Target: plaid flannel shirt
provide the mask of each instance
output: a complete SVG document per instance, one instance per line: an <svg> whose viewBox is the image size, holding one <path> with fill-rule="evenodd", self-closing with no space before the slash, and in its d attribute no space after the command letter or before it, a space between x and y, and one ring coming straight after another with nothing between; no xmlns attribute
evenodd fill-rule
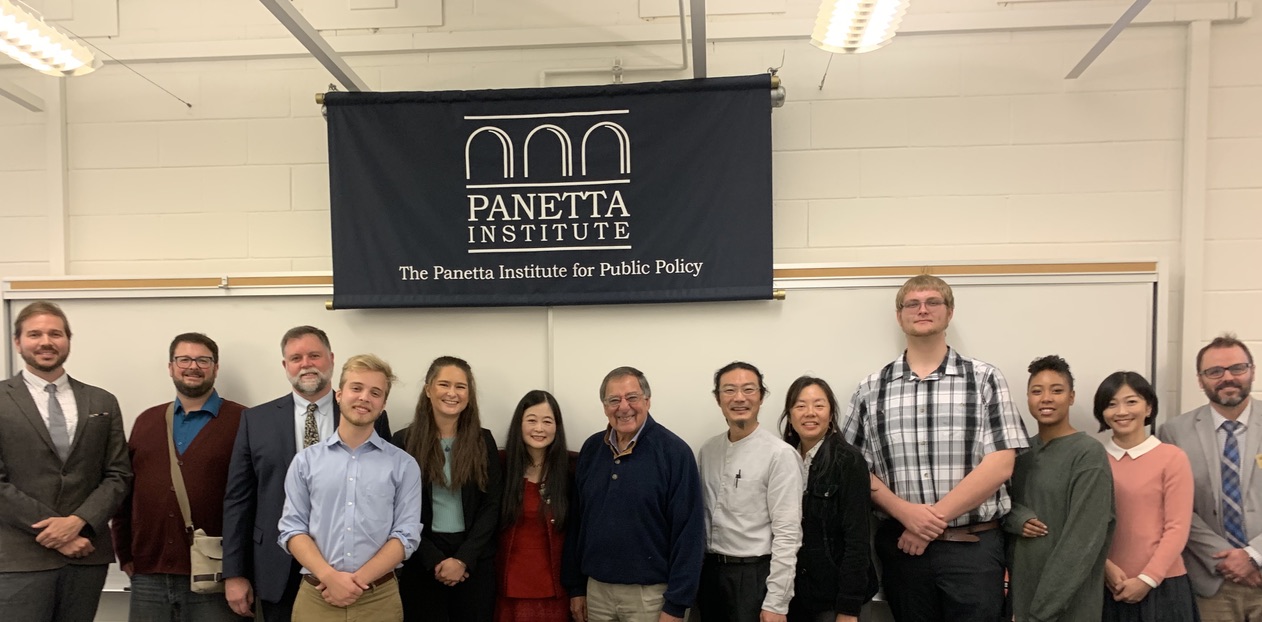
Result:
<svg viewBox="0 0 1262 622"><path fill-rule="evenodd" d="M1020 450L1029 447L1028 435L1009 394L1008 386L1000 370L984 362L962 356L951 347L939 368L922 380L909 369L905 354L866 378L852 396L842 427L843 437L861 450L872 472L901 498L915 504L933 504L941 500L991 452L1010 449ZM1012 507L1006 483L981 505L949 523L954 527L1001 518Z"/></svg>

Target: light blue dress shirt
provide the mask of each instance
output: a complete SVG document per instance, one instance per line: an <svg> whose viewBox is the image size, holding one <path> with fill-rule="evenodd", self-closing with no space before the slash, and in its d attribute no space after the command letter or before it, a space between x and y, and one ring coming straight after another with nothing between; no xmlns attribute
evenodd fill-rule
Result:
<svg viewBox="0 0 1262 622"><path fill-rule="evenodd" d="M290 466L285 483L286 500L279 526L279 545L288 551L288 541L297 534L306 534L313 539L326 561L339 572L354 572L377 554L390 538L398 539L403 545L405 559L415 552L421 538L421 483L419 466L413 457L382 439L375 431L361 447L351 450L335 431L329 438L298 453Z"/></svg>

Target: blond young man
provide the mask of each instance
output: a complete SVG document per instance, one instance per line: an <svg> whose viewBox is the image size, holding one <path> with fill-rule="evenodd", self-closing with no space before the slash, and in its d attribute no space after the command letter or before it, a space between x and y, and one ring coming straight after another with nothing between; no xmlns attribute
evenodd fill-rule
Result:
<svg viewBox="0 0 1262 622"><path fill-rule="evenodd" d="M291 464L285 483L286 497L278 541L302 566L302 581L294 604L293 619L305 622L343 621L349 619L402 622L403 612L395 570L418 548L421 531L421 483L419 466L411 456L375 433L374 424L383 410L394 378L389 364L373 355L360 355L350 358L342 369L337 396L342 416L334 435L301 451Z"/></svg>

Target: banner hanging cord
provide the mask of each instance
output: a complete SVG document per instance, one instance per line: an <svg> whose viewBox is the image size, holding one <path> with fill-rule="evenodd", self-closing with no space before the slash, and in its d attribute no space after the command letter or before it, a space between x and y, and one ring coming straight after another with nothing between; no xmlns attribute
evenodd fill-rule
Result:
<svg viewBox="0 0 1262 622"><path fill-rule="evenodd" d="M179 101L191 109L193 105L171 92L143 74L142 74L126 63L114 57L104 50L90 41L81 37L63 26L57 26L61 29L65 31L79 40L95 49L109 58L114 62L126 68L173 98Z"/></svg>

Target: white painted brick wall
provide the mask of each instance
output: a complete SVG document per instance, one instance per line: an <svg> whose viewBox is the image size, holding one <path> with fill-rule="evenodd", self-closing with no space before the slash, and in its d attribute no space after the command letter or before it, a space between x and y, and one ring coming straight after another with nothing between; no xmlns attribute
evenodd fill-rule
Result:
<svg viewBox="0 0 1262 622"><path fill-rule="evenodd" d="M260 213L250 213L248 227L249 233L248 244L250 257L281 258L306 258L328 256L330 240L330 220L327 212L311 211L296 212Z"/></svg>
<svg viewBox="0 0 1262 622"><path fill-rule="evenodd" d="M165 167L208 166L242 165L246 163L248 150L247 127L251 122L243 121L191 121L163 123L158 125L159 165Z"/></svg>
<svg viewBox="0 0 1262 622"><path fill-rule="evenodd" d="M68 147L70 167L75 170L90 169L113 169L142 167L155 167L160 165L160 125L155 123L72 123L68 129Z"/></svg>
<svg viewBox="0 0 1262 622"><path fill-rule="evenodd" d="M15 124L13 125L0 125L0 142L5 148L0 149L0 171L39 171L44 169L44 129L43 125L27 124ZM6 100L2 100L5 106L14 106Z"/></svg>
<svg viewBox="0 0 1262 622"><path fill-rule="evenodd" d="M0 245L0 264L28 262L32 260L47 260L48 256L47 250L48 222L45 216L7 216L0 218L0 230L5 231L4 240Z"/></svg>
<svg viewBox="0 0 1262 622"><path fill-rule="evenodd" d="M44 170L29 170L27 171L0 171L0 188L3 188L3 202L4 208L0 210L0 216L7 216L16 217L42 215L46 213L44 200L46 193L45 185L46 181ZM0 128L0 134L4 130Z"/></svg>
<svg viewBox="0 0 1262 622"><path fill-rule="evenodd" d="M0 275L24 276L45 274L49 270L47 244L45 153L43 115L28 111L4 99L0 99L0 237ZM0 78L14 83L30 92L38 92L43 81L42 77L23 68L0 69Z"/></svg>
<svg viewBox="0 0 1262 622"><path fill-rule="evenodd" d="M327 164L314 164L312 165L298 165L291 167L291 183L292 209L299 210L328 211L330 206L329 185L329 173Z"/></svg>
<svg viewBox="0 0 1262 622"><path fill-rule="evenodd" d="M824 77L829 55L801 41L718 41L709 46L710 75L752 74L780 64L789 103L773 112L775 260L782 262L1158 259L1172 264L1172 285L1179 286L1185 31L1174 27L1129 28L1078 81L1063 76L1099 36L1095 30L905 36L872 55L834 57ZM70 186L68 270L73 274L193 274L330 269L326 128L312 97L332 80L310 57L137 64L137 70L194 105L190 108L117 64L68 82ZM1252 343L1262 343L1262 275L1255 269L1262 244L1262 61L1262 20L1213 27L1203 339L1230 328ZM348 56L348 61L372 87L386 90L503 88L538 85L545 69L607 66L618 56L629 66L677 63L678 45L650 45L478 50ZM0 100L0 143L14 148L0 149L0 228L25 234L0 249L0 275L39 274L49 266L40 232L46 231L44 117ZM260 4L184 0L131 0L120 5L118 44L287 37ZM569 26L631 26L642 24L636 0L577 5L567 0L549 0L528 11L512 1L444 0L446 24L416 33ZM936 10L993 10L990 0L940 0ZM550 77L550 85L604 82L608 73ZM628 81L688 77L685 71L627 74ZM0 76L38 89L43 82L7 67ZM813 1L791 0L786 10L799 17L813 17ZM1181 317L1167 315L1177 353ZM212 254L198 238L214 238L222 246Z"/></svg>
<svg viewBox="0 0 1262 622"><path fill-rule="evenodd" d="M1259 276L1262 254L1262 62L1262 23L1255 19L1239 27L1214 29L1211 58L1210 143L1208 177L1211 189L1207 199L1205 289L1202 299L1204 318L1200 338L1203 344L1224 331L1233 331L1249 345L1256 359L1262 356L1262 280Z"/></svg>
<svg viewBox="0 0 1262 622"><path fill-rule="evenodd" d="M312 118L251 120L248 125L248 161L252 164L301 164L327 162L327 130L323 119L319 117Z"/></svg>
<svg viewBox="0 0 1262 622"><path fill-rule="evenodd" d="M251 166L247 167L205 167L118 169L88 169L71 171L70 190L73 199L71 213L77 215L190 213L212 213L289 210L289 166Z"/></svg>

